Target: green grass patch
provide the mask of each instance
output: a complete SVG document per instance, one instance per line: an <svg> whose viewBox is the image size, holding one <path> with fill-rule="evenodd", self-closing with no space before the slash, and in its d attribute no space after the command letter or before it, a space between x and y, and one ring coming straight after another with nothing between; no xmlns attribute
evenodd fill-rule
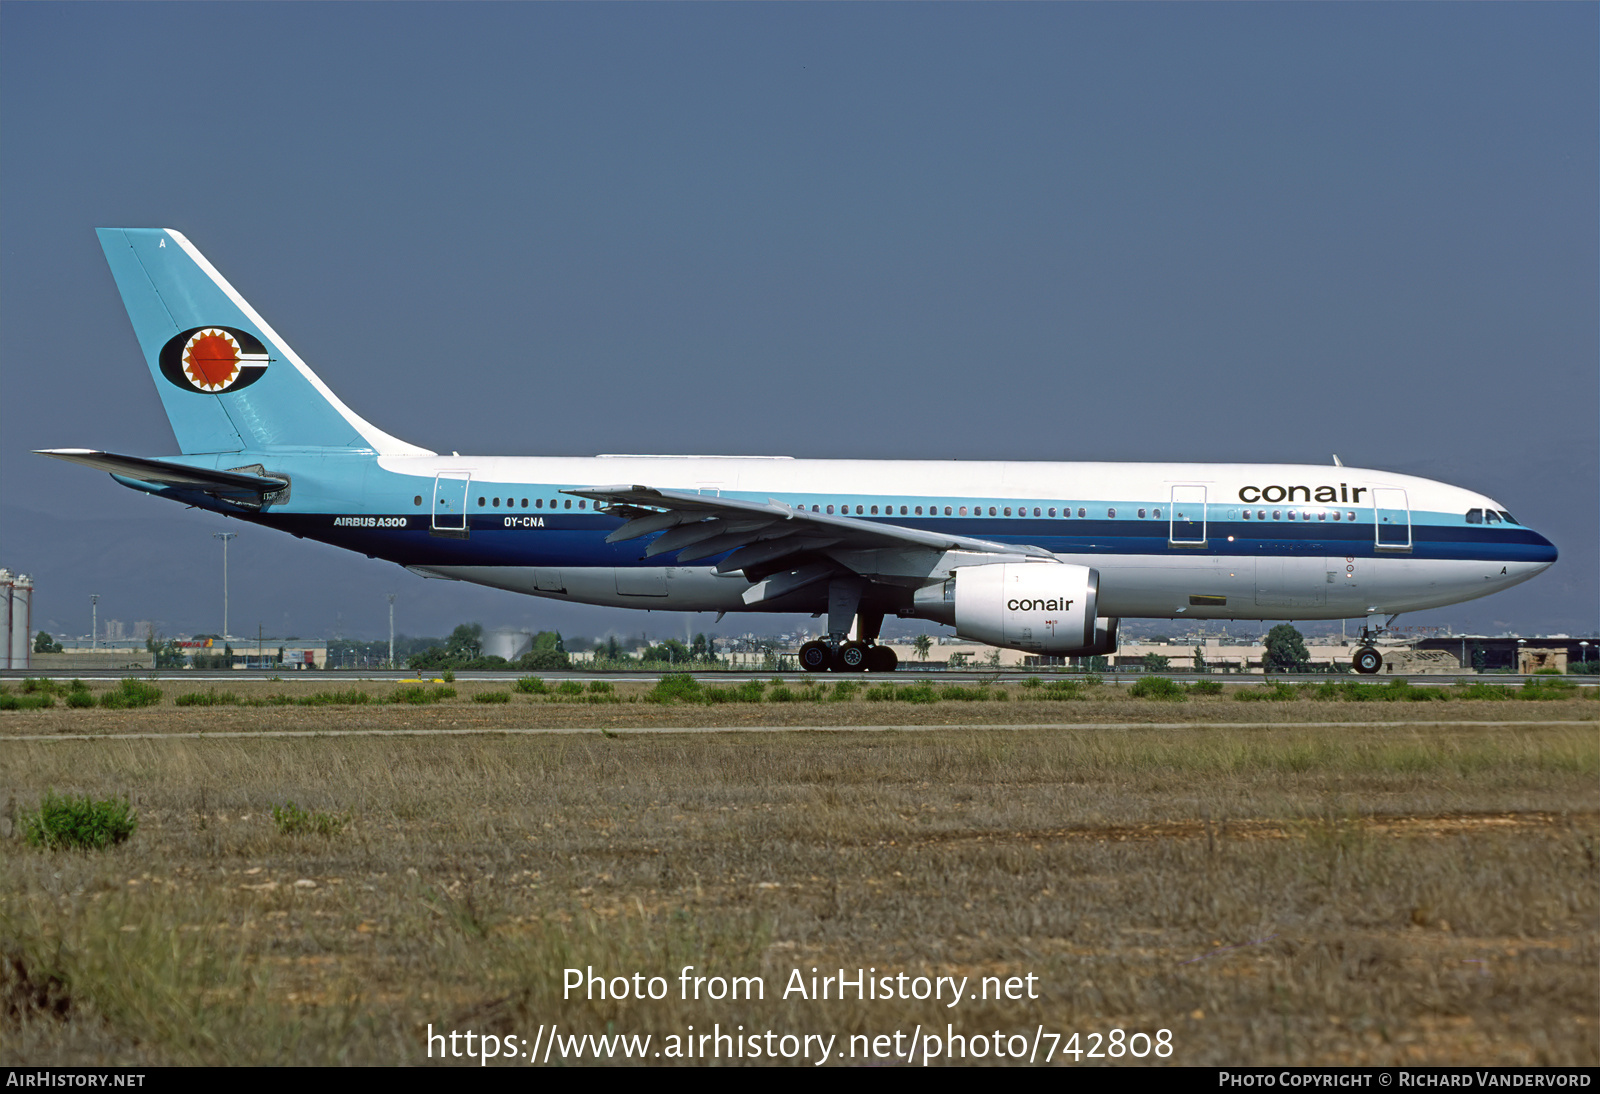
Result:
<svg viewBox="0 0 1600 1094"><path fill-rule="evenodd" d="M109 709L129 709L146 707L158 704L163 694L160 689L145 681L129 677L121 680L118 687L102 695L100 699L100 705Z"/></svg>
<svg viewBox="0 0 1600 1094"><path fill-rule="evenodd" d="M1186 699L1185 689L1170 679L1160 676L1153 675L1140 678L1128 689L1130 697L1167 701L1175 701L1180 702Z"/></svg>
<svg viewBox="0 0 1600 1094"><path fill-rule="evenodd" d="M1275 682L1257 687L1243 688L1236 693L1235 698L1242 701L1292 701L1301 698L1300 691L1289 683Z"/></svg>
<svg viewBox="0 0 1600 1094"><path fill-rule="evenodd" d="M454 698L457 693L455 688L441 685L431 687L423 686L412 686L399 688L391 694L390 701L394 703L421 705L431 704Z"/></svg>
<svg viewBox="0 0 1600 1094"><path fill-rule="evenodd" d="M501 692L497 691L480 693L473 696L473 701L478 703L493 704L505 704L510 702L511 692Z"/></svg>
<svg viewBox="0 0 1600 1094"><path fill-rule="evenodd" d="M137 816L126 799L110 799L94 800L87 796L61 796L50 790L38 811L22 818L23 834L29 845L43 849L103 849L123 842L131 836L138 826Z"/></svg>
<svg viewBox="0 0 1600 1094"><path fill-rule="evenodd" d="M1218 681L1206 679L1200 679L1189 685L1189 689L1193 694L1214 696L1223 694L1224 689L1223 684Z"/></svg>
<svg viewBox="0 0 1600 1094"><path fill-rule="evenodd" d="M339 833L349 821L348 815L329 813L315 810L307 811L292 801L288 801L282 806L274 805L272 812L273 819L279 833L286 836L311 835L330 837Z"/></svg>
<svg viewBox="0 0 1600 1094"><path fill-rule="evenodd" d="M235 706L242 703L241 697L236 693L229 691L220 692L213 689L204 692L193 692L177 696L174 701L176 706L187 707Z"/></svg>
<svg viewBox="0 0 1600 1094"><path fill-rule="evenodd" d="M829 701L843 702L852 700L861 688L861 684L853 680L839 680L834 685L831 693L828 697Z"/></svg>
<svg viewBox="0 0 1600 1094"><path fill-rule="evenodd" d="M1024 689L1021 698L1028 700L1078 700L1086 697L1084 683L1076 680L1054 679L1046 683L1030 677L1031 683L1024 680Z"/></svg>
<svg viewBox="0 0 1600 1094"><path fill-rule="evenodd" d="M543 679L529 676L520 679L515 682L515 688L518 693L540 695L549 693L550 689Z"/></svg>
<svg viewBox="0 0 1600 1094"><path fill-rule="evenodd" d="M703 687L702 692L705 701L712 704L731 703L761 703L767 686L766 681L750 680L728 687Z"/></svg>
<svg viewBox="0 0 1600 1094"><path fill-rule="evenodd" d="M665 674L651 690L643 696L644 701L656 703L690 702L694 703L705 702L701 685L694 676L685 673Z"/></svg>
<svg viewBox="0 0 1600 1094"><path fill-rule="evenodd" d="M8 691L0 694L0 710L31 710L42 709L54 706L55 701L53 696L48 694L13 694Z"/></svg>

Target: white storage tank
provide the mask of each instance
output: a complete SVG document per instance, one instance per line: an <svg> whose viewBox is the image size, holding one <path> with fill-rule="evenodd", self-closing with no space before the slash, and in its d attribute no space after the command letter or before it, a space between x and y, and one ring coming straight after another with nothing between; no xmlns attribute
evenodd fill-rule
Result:
<svg viewBox="0 0 1600 1094"><path fill-rule="evenodd" d="M483 656L498 656L514 662L532 649L533 636L529 631L497 630L486 635L482 647Z"/></svg>
<svg viewBox="0 0 1600 1094"><path fill-rule="evenodd" d="M26 575L18 575L13 579L10 591L10 663L8 667L15 669L26 669L30 667L31 644L31 595L33 588L32 580Z"/></svg>
<svg viewBox="0 0 1600 1094"><path fill-rule="evenodd" d="M4 635L4 639L0 643L0 669L7 669L11 667L11 650L10 646L13 575L9 570L0 569L0 635Z"/></svg>

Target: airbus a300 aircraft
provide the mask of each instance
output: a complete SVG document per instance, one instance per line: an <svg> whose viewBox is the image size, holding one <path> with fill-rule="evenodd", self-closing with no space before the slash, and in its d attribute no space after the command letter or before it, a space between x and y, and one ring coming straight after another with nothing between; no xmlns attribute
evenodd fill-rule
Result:
<svg viewBox="0 0 1600 1094"><path fill-rule="evenodd" d="M100 229L100 241L183 454L150 459L75 448L40 453L104 470L127 487L394 562L416 572L572 602L675 611L826 613L827 638L803 646L800 659L808 671L890 671L896 657L876 640L886 614L936 621L980 642L1052 656L1112 653L1120 616L1270 621L1392 616L1481 597L1528 580L1555 562L1556 548L1490 498L1431 480L1339 465L1054 463L806 460L778 457L619 456L530 458L442 456L388 435L349 410L181 233L160 229ZM1380 652L1365 644L1353 656L1358 672L1377 672Z"/></svg>

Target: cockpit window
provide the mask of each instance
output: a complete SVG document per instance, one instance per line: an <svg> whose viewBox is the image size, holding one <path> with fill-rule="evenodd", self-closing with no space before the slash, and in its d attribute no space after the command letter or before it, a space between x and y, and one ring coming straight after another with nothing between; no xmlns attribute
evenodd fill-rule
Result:
<svg viewBox="0 0 1600 1094"><path fill-rule="evenodd" d="M1490 524L1501 523L1501 519L1495 510L1486 510L1486 522Z"/></svg>
<svg viewBox="0 0 1600 1094"><path fill-rule="evenodd" d="M1520 523L1508 512L1504 511L1498 511L1499 515L1508 523L1516 525Z"/></svg>
<svg viewBox="0 0 1600 1094"><path fill-rule="evenodd" d="M1468 511L1465 517L1466 523L1471 524L1482 524L1484 520L1483 509L1475 508Z"/></svg>

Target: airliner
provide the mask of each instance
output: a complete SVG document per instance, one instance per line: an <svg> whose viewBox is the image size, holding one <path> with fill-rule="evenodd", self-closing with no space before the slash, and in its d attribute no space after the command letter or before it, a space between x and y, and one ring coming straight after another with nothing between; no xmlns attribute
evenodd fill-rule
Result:
<svg viewBox="0 0 1600 1094"><path fill-rule="evenodd" d="M150 458L86 449L52 449L38 453L103 470L132 489L396 563L421 576L465 581L566 602L684 612L790 612L826 616L826 637L803 645L799 659L807 671L891 671L897 658L879 639L886 616L933 621L974 640L1050 658L1112 653L1122 617L1211 620L1362 619L1367 640L1353 654L1355 672L1377 673L1383 658L1369 640L1398 614L1465 602L1527 581L1556 562L1557 548L1489 497L1428 479L1340 465L1185 463L871 461L754 456L606 455L584 458L441 455L386 434L348 408L183 235L170 229L99 229L98 236L182 454Z"/></svg>

